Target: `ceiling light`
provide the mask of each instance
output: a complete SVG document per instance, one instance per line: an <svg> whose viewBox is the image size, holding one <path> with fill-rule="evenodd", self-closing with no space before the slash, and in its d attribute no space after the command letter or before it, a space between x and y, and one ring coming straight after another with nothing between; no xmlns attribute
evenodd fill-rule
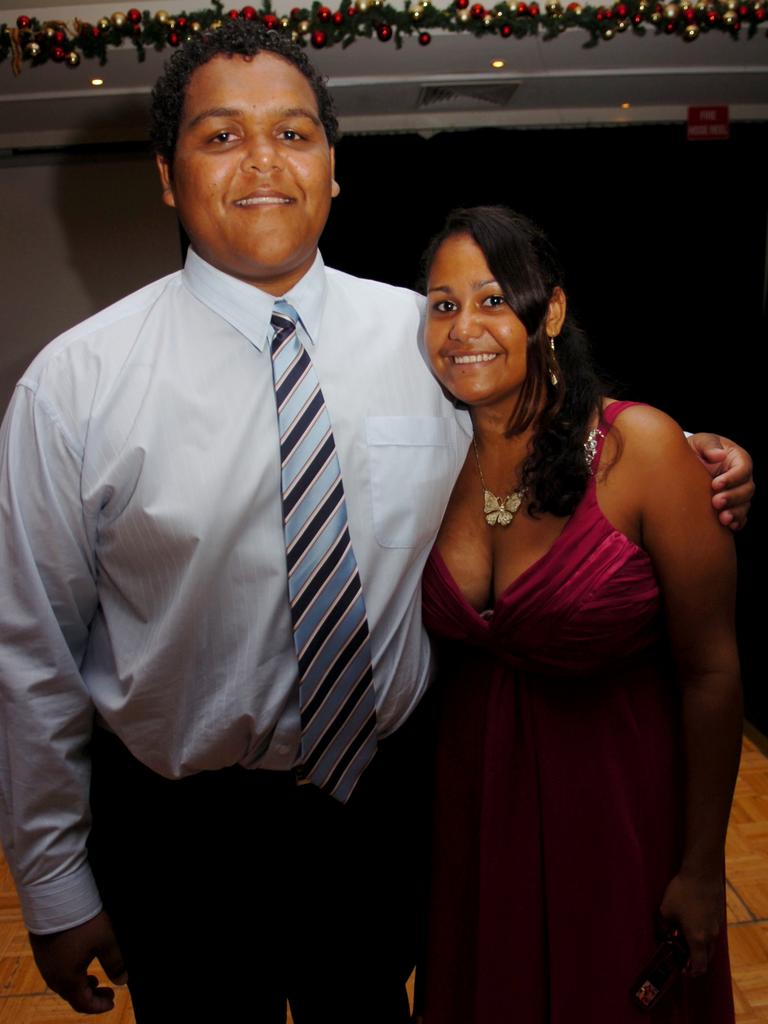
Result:
<svg viewBox="0 0 768 1024"><path fill-rule="evenodd" d="M621 105L621 109L626 110L630 109L632 105L628 102L623 102Z"/></svg>
<svg viewBox="0 0 768 1024"><path fill-rule="evenodd" d="M502 69L505 65L505 61L500 59L496 59L491 62L491 66L495 69Z"/></svg>
<svg viewBox="0 0 768 1024"><path fill-rule="evenodd" d="M92 78L90 84L94 87L99 87L104 84L104 80L101 78Z"/></svg>

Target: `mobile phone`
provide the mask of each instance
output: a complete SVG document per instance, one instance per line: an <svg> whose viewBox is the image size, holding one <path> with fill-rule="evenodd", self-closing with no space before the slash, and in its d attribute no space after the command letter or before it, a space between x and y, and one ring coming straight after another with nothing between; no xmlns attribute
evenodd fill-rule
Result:
<svg viewBox="0 0 768 1024"><path fill-rule="evenodd" d="M640 1011L649 1012L655 1009L661 1000L675 984L689 960L689 950L683 934L679 929L675 929L665 937L642 972L638 975L630 991L631 1000Z"/></svg>

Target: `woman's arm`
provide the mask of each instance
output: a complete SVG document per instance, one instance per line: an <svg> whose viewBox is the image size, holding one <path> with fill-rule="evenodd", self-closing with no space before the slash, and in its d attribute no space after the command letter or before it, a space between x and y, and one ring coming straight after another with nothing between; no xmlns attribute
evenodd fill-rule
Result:
<svg viewBox="0 0 768 1024"><path fill-rule="evenodd" d="M625 448L616 470L638 510L642 543L652 558L662 589L667 625L682 693L682 720L686 775L684 852L677 875L670 882L660 906L662 917L681 926L691 950L690 973L704 972L723 921L724 843L741 747L742 711L738 656L734 630L735 556L731 533L720 525L710 503L711 483L673 421L655 409L634 406L621 416L619 428ZM655 497L664 493L663 503Z"/></svg>

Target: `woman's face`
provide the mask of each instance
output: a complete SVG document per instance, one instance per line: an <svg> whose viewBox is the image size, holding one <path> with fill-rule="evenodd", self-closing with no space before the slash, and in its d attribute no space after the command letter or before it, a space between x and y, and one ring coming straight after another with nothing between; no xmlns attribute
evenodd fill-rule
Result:
<svg viewBox="0 0 768 1024"><path fill-rule="evenodd" d="M426 346L433 370L444 387L459 400L471 406L505 405L513 408L526 377L527 365L527 330L507 303L478 245L467 235L450 236L438 249L429 271Z"/></svg>

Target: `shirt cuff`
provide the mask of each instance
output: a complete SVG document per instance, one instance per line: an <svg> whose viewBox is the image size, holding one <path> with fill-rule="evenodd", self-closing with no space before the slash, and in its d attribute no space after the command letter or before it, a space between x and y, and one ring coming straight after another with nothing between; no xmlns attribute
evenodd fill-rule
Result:
<svg viewBox="0 0 768 1024"><path fill-rule="evenodd" d="M85 864L67 876L50 881L37 883L32 886L19 888L19 893L25 924L30 932L41 935L55 933L84 923L97 915L102 909L101 899L89 866Z"/></svg>

